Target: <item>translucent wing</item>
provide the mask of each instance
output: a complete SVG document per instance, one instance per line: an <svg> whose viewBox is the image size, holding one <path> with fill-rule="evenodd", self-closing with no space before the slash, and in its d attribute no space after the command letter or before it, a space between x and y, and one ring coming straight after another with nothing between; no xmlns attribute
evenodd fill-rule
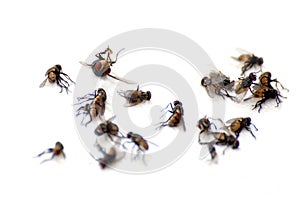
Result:
<svg viewBox="0 0 300 200"><path fill-rule="evenodd" d="M219 72L211 71L209 74L209 76L212 82L212 84L221 83L227 78L224 74L221 73L223 72Z"/></svg>
<svg viewBox="0 0 300 200"><path fill-rule="evenodd" d="M183 130L186 131L185 121L184 120L183 115L181 118L182 123L181 121L183 128Z"/></svg>
<svg viewBox="0 0 300 200"><path fill-rule="evenodd" d="M201 151L200 149L199 159L202 160L204 159L210 154L208 145L201 145Z"/></svg>
<svg viewBox="0 0 300 200"><path fill-rule="evenodd" d="M212 98L214 98L216 96L215 91L215 87L211 85L209 85L205 87L206 90L208 95Z"/></svg>
<svg viewBox="0 0 300 200"><path fill-rule="evenodd" d="M244 91L243 92L238 94L234 97L234 101L236 101L238 103L242 102L247 93L249 89L247 88L242 90Z"/></svg>
<svg viewBox="0 0 300 200"><path fill-rule="evenodd" d="M129 101L129 100L135 91L136 93L136 90L125 90L127 91L120 90L122 91L118 91L118 94L123 97L128 101Z"/></svg>
<svg viewBox="0 0 300 200"><path fill-rule="evenodd" d="M227 121L226 120L226 124L231 124L233 121L243 119L240 117L236 118L234 118Z"/></svg>
<svg viewBox="0 0 300 200"><path fill-rule="evenodd" d="M248 51L241 48L236 48L236 52L237 51L242 54L252 54L252 53Z"/></svg>
<svg viewBox="0 0 300 200"><path fill-rule="evenodd" d="M39 86L40 88L44 87L46 83L48 78L46 78Z"/></svg>
<svg viewBox="0 0 300 200"><path fill-rule="evenodd" d="M89 66L90 67L94 65L90 64L89 64L83 61L79 61L80 64L84 66Z"/></svg>
<svg viewBox="0 0 300 200"><path fill-rule="evenodd" d="M137 83L129 80L127 80L123 78L118 77L114 75L109 74L107 75L115 79L123 82L129 84L135 84Z"/></svg>

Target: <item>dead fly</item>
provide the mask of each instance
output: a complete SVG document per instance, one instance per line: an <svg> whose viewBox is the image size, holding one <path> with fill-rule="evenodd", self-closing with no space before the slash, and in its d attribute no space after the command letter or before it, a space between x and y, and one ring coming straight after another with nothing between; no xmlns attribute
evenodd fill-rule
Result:
<svg viewBox="0 0 300 200"><path fill-rule="evenodd" d="M76 105L81 104L85 102L90 102L80 107L76 110L76 116L83 115L84 115L83 120L82 118L81 124L83 124L84 120L88 114L90 118L90 120L84 124L87 126L92 120L98 116L99 116L101 120L101 116L103 116L105 111L105 104L107 97L105 90L103 88L99 88L99 89L94 91L94 93L88 94L82 97L78 97L77 100L80 102L76 104L73 105Z"/></svg>
<svg viewBox="0 0 300 200"><path fill-rule="evenodd" d="M244 54L242 54L238 57L231 57L234 59L238 61L243 62L242 71L241 75L244 75L246 71L247 71L257 65L258 66L260 67L260 71L262 71L262 65L264 62L262 57L258 57L251 53L245 51L245 50L237 49L240 51L244 52Z"/></svg>
<svg viewBox="0 0 300 200"><path fill-rule="evenodd" d="M184 115L184 111L182 105L183 104L179 101L177 100L173 102L174 106L174 108L170 102L167 107L164 109L162 110L166 110L170 105L171 109L172 110L167 110L163 116L162 117L168 112L170 112L172 114L167 121L159 123L162 124L158 127L159 129L165 126L173 127L177 127L181 120L182 122L184 131L186 131L186 129L183 116Z"/></svg>
<svg viewBox="0 0 300 200"><path fill-rule="evenodd" d="M127 142L123 143L123 148L126 149L127 149L125 145L127 143L134 143L134 145L132 149L132 152L135 146L138 148L137 153L143 153L143 162L144 160L145 150L146 152L149 148L149 144L148 143L154 144L156 147L157 145L153 143L148 141L145 139L140 135L132 132L128 132L130 133L127 133L127 138L131 140L129 141L125 141Z"/></svg>
<svg viewBox="0 0 300 200"><path fill-rule="evenodd" d="M264 104L267 100L271 99L275 99L275 100L277 104L276 106L277 108L282 101L280 98L280 97L285 98L287 97L282 96L278 90L264 86L258 86L258 88L257 86L253 92L253 95L243 100L246 101L247 101L253 98L259 98L261 99L257 101L253 108L253 110L257 108L258 106L258 112L260 112L262 108L262 104Z"/></svg>
<svg viewBox="0 0 300 200"><path fill-rule="evenodd" d="M109 119L98 125L94 132L97 136L103 136L101 135L106 134L114 143L112 136L120 138L125 138L121 133L121 137L119 134L119 128L115 123L111 122L116 116L114 116Z"/></svg>
<svg viewBox="0 0 300 200"><path fill-rule="evenodd" d="M237 95L237 97L235 99L236 102L241 102L245 96L248 90L252 91L251 90L251 88L252 84L256 84L253 82L256 81L256 75L254 73L250 73L249 76L248 76L244 78L239 78L239 79L235 88L235 92Z"/></svg>
<svg viewBox="0 0 300 200"><path fill-rule="evenodd" d="M87 62L80 61L81 64L85 66L88 66L92 68L94 74L98 77L103 77L108 76L115 79L129 84L133 84L133 82L129 81L126 80L110 74L111 70L111 68L117 61L119 53L125 49L122 49L118 52L117 52L115 60L112 60L110 56L113 52L109 47L104 51L100 52L95 55L98 59L97 59L90 64L86 63ZM105 58L102 56L106 54L107 54L106 58Z"/></svg>
<svg viewBox="0 0 300 200"><path fill-rule="evenodd" d="M255 128L256 132L258 130L254 124L252 123L251 122L251 118L249 117L245 118L239 117L241 118L236 118L228 120L228 121L225 123L229 125L225 125L224 123L224 127L221 127L227 131L227 132L231 132L230 131L234 134L236 138L238 138L242 130L245 129L249 132L250 132L252 136L256 139L256 138L252 131L250 127L251 125Z"/></svg>
<svg viewBox="0 0 300 200"><path fill-rule="evenodd" d="M57 141L54 148L50 148L37 155L36 157L39 157L45 154L46 153L52 153L52 155L50 159L43 160L41 163L41 164L47 161L49 161L55 158L55 157L62 156L63 156L64 160L65 158L66 157L64 151L63 153L64 145L63 147L62 143L58 142Z"/></svg>
<svg viewBox="0 0 300 200"><path fill-rule="evenodd" d="M230 98L232 99L233 97L227 92L233 90L234 82L235 81L231 81L229 77L225 76L221 71L217 72L213 71L209 73L209 77L205 77L201 80L201 84L206 90L208 94L211 98L215 97L215 95L218 95L225 99L225 96Z"/></svg>
<svg viewBox="0 0 300 200"><path fill-rule="evenodd" d="M143 102L144 101L149 101L151 98L151 92L149 91L143 92L145 91L139 90L139 86L138 85L136 90L134 90L118 91L118 94L126 99L127 103L126 106L134 106L139 104Z"/></svg>
<svg viewBox="0 0 300 200"><path fill-rule="evenodd" d="M239 147L239 143L238 139L234 136L230 134L223 132L211 132L215 139L213 141L207 142L202 142L199 144L204 145L209 145L213 144L218 145L225 146L227 147L223 150L223 154L224 154L227 148L231 147L233 149L237 149Z"/></svg>
<svg viewBox="0 0 300 200"><path fill-rule="evenodd" d="M45 75L47 78L41 83L39 87L41 88L44 87L48 79L48 81L51 85L52 84L56 83L61 89L60 93L65 89L67 93L70 91L68 88L70 85L71 84L67 81L69 80L70 82L75 84L75 82L71 80L71 78L66 74L62 72L62 68L61 65L58 64L48 69ZM62 75L68 80L66 80L60 75Z"/></svg>
<svg viewBox="0 0 300 200"><path fill-rule="evenodd" d="M103 155L103 157L101 158L95 158L94 155L91 154L94 159L99 162L100 167L103 169L104 169L108 166L113 164L113 163L117 162L125 157L125 153L124 152L121 156L120 154L115 146L110 147L110 149L108 151L99 144L97 142L96 145L98 149Z"/></svg>

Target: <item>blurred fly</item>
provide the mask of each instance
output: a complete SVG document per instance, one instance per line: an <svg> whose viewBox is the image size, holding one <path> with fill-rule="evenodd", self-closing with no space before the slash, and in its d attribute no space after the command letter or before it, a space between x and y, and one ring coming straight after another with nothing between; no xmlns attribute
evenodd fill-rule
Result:
<svg viewBox="0 0 300 200"><path fill-rule="evenodd" d="M237 138L231 134L223 132L211 132L215 139L213 141L207 142L202 142L199 144L204 145L211 145L213 144L221 146L225 146L227 147L223 150L223 154L224 154L227 148L231 147L233 149L237 149L239 146L239 142Z"/></svg>
<svg viewBox="0 0 300 200"><path fill-rule="evenodd" d="M102 153L103 157L101 158L95 158L94 155L91 154L92 157L97 161L98 161L101 168L104 169L108 166L112 165L112 164L117 162L125 157L125 152L122 153L118 151L116 146L115 145L111 147L110 147L108 151L104 148L98 143L96 143L97 149Z"/></svg>
<svg viewBox="0 0 300 200"><path fill-rule="evenodd" d="M240 51L244 53L239 56L240 57L231 57L234 59L238 61L243 63L242 70L241 76L242 75L244 75L246 71L247 71L256 66L258 66L260 67L260 71L262 71L262 65L264 62L263 58L262 57L258 57L253 54L248 52L244 50L238 49Z"/></svg>
<svg viewBox="0 0 300 200"><path fill-rule="evenodd" d="M64 148L64 147L61 142L56 142L55 147L53 148L49 148L44 151L36 156L37 157L39 157L47 153L52 153L52 154L51 158L47 159L42 161L41 164L48 161L52 160L56 157L62 156L65 160L66 156L63 150Z"/></svg>

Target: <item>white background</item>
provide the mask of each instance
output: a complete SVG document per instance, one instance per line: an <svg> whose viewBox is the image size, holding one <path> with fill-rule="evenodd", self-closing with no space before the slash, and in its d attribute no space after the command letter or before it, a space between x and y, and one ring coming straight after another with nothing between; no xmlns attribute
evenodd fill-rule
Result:
<svg viewBox="0 0 300 200"><path fill-rule="evenodd" d="M64 199L68 198L91 199L123 198L138 199L176 198L201 199L235 199L276 198L299 199L298 189L299 183L299 151L297 147L299 143L298 118L299 106L298 93L299 21L300 17L299 8L295 1L179 1L81 1L59 1L53 0L48 2L38 1L2 1L0 5L1 35L0 44L1 66L1 135L0 145L2 162L0 170L1 199ZM144 175L134 175L124 174L110 170L102 171L97 164L84 149L76 132L72 115L72 95L58 94L59 88L38 88L45 72L48 68L58 63L62 65L65 72L75 79L80 68L78 61L84 59L100 44L107 39L117 34L134 29L151 27L169 29L188 36L203 47L220 70L235 77L239 74L239 70L229 58L237 47L246 49L264 57L266 69L271 71L290 91L279 109L274 109L272 104L266 110L259 114L231 103L228 104L226 118L249 114L258 128L257 141L247 135L243 137L240 151L235 152L229 151L226 155L221 157L217 166L198 159L200 146L195 142L189 150L178 162L160 172ZM41 160L31 158L44 149L53 146L56 141L64 143L67 160L61 163L51 162L40 165ZM199 89L203 98L207 98L206 91Z"/></svg>

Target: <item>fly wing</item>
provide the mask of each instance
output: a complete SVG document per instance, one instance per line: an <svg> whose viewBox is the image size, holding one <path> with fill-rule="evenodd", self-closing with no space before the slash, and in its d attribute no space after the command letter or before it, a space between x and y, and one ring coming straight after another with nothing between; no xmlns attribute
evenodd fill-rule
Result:
<svg viewBox="0 0 300 200"><path fill-rule="evenodd" d="M135 84L137 83L129 80L127 80L123 78L121 78L115 75L108 74L108 76L109 76L115 79L123 82L129 84Z"/></svg>
<svg viewBox="0 0 300 200"><path fill-rule="evenodd" d="M204 159L210 154L208 145L201 145L201 151L200 149L199 159L202 160Z"/></svg>
<svg viewBox="0 0 300 200"><path fill-rule="evenodd" d="M243 49L239 48L235 49L241 54L239 57L236 57L232 56L231 58L237 61L244 62L248 60L252 54L252 53L249 52Z"/></svg>
<svg viewBox="0 0 300 200"><path fill-rule="evenodd" d="M206 131L202 132L199 139L200 139L199 142L202 143L208 143L214 140L215 139L213 135L213 132L209 131Z"/></svg>
<svg viewBox="0 0 300 200"><path fill-rule="evenodd" d="M241 117L237 117L239 118L234 118L227 121L226 120L226 124L231 124L233 121L241 119Z"/></svg>
<svg viewBox="0 0 300 200"><path fill-rule="evenodd" d="M215 87L211 85L209 85L205 87L206 90L208 95L212 98L214 98L216 96L215 91Z"/></svg>
<svg viewBox="0 0 300 200"><path fill-rule="evenodd" d="M242 102L244 99L244 98L246 95L248 91L248 88L244 88L246 89L243 89L243 91L240 90L238 94L234 97L234 101L236 101L238 103Z"/></svg>
<svg viewBox="0 0 300 200"><path fill-rule="evenodd" d="M46 78L39 86L40 88L44 87L46 83L48 78Z"/></svg>
<svg viewBox="0 0 300 200"><path fill-rule="evenodd" d="M236 48L236 51L242 54L252 54L252 53L244 49L240 48Z"/></svg>
<svg viewBox="0 0 300 200"><path fill-rule="evenodd" d="M222 82L222 81L227 77L220 72L212 71L209 73L209 76L213 84L216 83Z"/></svg>
<svg viewBox="0 0 300 200"><path fill-rule="evenodd" d="M84 66L89 66L90 67L94 65L90 64L89 64L83 61L79 61L80 64Z"/></svg>
<svg viewBox="0 0 300 200"><path fill-rule="evenodd" d="M182 123L181 121L183 128L183 130L186 131L185 120L184 122L184 117L182 115L181 119Z"/></svg>
<svg viewBox="0 0 300 200"><path fill-rule="evenodd" d="M209 74L212 82L212 85L218 85L223 86L223 82L226 78L227 79L229 78L222 73L223 72L218 72L218 73L216 72L212 72Z"/></svg>
<svg viewBox="0 0 300 200"><path fill-rule="evenodd" d="M123 97L128 101L129 101L129 100L135 91L136 93L136 90L127 90L125 91L118 91L118 94Z"/></svg>
<svg viewBox="0 0 300 200"><path fill-rule="evenodd" d="M96 129L95 128L94 133L98 136L100 136L104 134L104 133L100 125L98 125Z"/></svg>

